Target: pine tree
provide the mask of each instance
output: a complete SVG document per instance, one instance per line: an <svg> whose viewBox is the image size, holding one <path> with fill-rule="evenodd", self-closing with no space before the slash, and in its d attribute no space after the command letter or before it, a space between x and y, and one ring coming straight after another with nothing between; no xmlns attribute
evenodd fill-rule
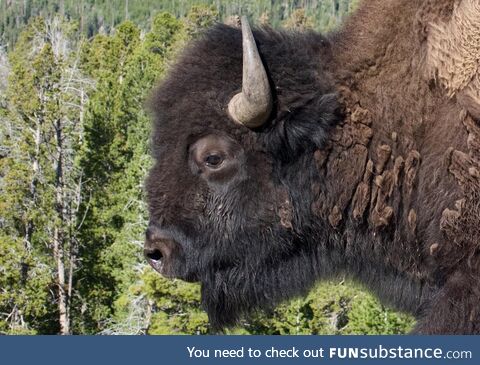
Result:
<svg viewBox="0 0 480 365"><path fill-rule="evenodd" d="M114 211L122 211L122 223L116 227L115 238L105 252L105 258L109 260L119 295L115 297L115 312L111 322L103 333L144 333L148 325L151 311L150 302L141 291L141 275L145 268L143 256L143 240L147 219L143 182L151 165L151 161L148 147L151 121L146 112L145 103L155 82L164 72L167 61L173 52L173 45L185 39L183 24L168 13L161 13L153 19L152 31L146 34L144 41L136 47L124 66L125 75L118 87L112 120L125 131L122 154L128 161L120 172L112 177L110 190L115 191L115 199L110 207Z"/></svg>
<svg viewBox="0 0 480 365"><path fill-rule="evenodd" d="M72 50L70 41L67 36L71 26L57 18L48 21L38 18L26 29L11 56L12 67L8 90L8 115L11 119L7 141L10 147L9 157L3 167L4 194L1 201L7 207L9 223L4 226L11 245L15 243L18 253L17 264L12 267L12 271L20 270L21 276L10 273L16 279L11 282L13 291L9 299L11 307L19 313L18 317L25 328L37 328L43 326L39 322L48 322L49 331L58 331L63 334L70 334L70 299L72 295L73 274L78 258L78 247L76 235L77 215L81 186L81 172L76 165L76 156L82 136L81 114L85 83L76 65L75 58L70 58ZM29 287L39 279L43 288L38 286L39 297L47 303L40 304L37 299L23 299ZM34 314L28 321L23 314L27 309ZM55 313L56 320L41 318ZM29 308L34 303L40 307ZM58 309L50 310L54 304Z"/></svg>
<svg viewBox="0 0 480 365"><path fill-rule="evenodd" d="M163 1L152 0L134 1L63 0L60 2L52 0L30 0L26 1L0 1L0 40L12 47L18 38L20 32L31 17L40 16L51 17L59 13L65 15L78 22L79 26L79 36L92 37L99 33L109 33L119 26L124 20L130 20L145 32L149 30L153 18L160 12L168 12L177 18L184 18L193 6L201 6L204 10L215 5L219 20L224 21L233 16L246 15L253 20L266 20L264 15L268 15L268 23L274 27L279 27L289 18L296 9L305 9L306 15L314 20L313 25L316 30L324 32L336 27L342 20L346 13L350 12L358 5L358 0L299 0L293 1L273 0L247 0L243 1L233 0L220 1L216 0L186 1L177 0Z"/></svg>
<svg viewBox="0 0 480 365"><path fill-rule="evenodd" d="M103 329L107 318L111 317L113 311L112 304L116 294L116 284L114 271L121 263L120 257L114 257L112 261L109 251L124 223L122 209L116 202L123 197L115 188L115 182L122 174L128 163L131 152L126 144L129 125L125 121L117 118L120 88L126 76L126 65L140 41L140 32L134 24L127 21L119 27L113 36L97 35L90 43L85 45L82 52L82 69L91 77L96 80L95 90L90 93L85 115L85 137L81 152L80 165L84 171L85 181L80 214L83 218L82 229L80 233L82 265L78 270L77 279L82 282L75 300L75 307L80 320L74 323L74 331L82 333L95 333Z"/></svg>
<svg viewBox="0 0 480 365"><path fill-rule="evenodd" d="M284 23L285 28L290 29L299 30L297 31L302 31L313 28L314 24L312 19L305 14L305 9L301 8L300 9L296 9L292 12L290 16Z"/></svg>
<svg viewBox="0 0 480 365"><path fill-rule="evenodd" d="M83 318L88 317L78 326L83 326L82 331L122 332L137 333L145 327L134 313L146 302L142 298L136 297L134 287L143 268L143 233L147 223L143 185L143 181L151 164L148 149L150 130L150 120L146 113L145 102L155 81L164 70L166 57L177 37L182 38L183 25L170 14L161 13L153 20L152 29L141 41L139 29L130 22L122 23L112 36L98 35L84 54L84 69L97 79L97 89L91 96L87 114L86 142L82 161L89 180L84 208L86 220L83 227L86 259L81 275L85 284L83 294L83 306L80 302L78 307L85 308ZM125 303L135 303L132 307L125 307ZM133 317L138 323L128 323Z"/></svg>

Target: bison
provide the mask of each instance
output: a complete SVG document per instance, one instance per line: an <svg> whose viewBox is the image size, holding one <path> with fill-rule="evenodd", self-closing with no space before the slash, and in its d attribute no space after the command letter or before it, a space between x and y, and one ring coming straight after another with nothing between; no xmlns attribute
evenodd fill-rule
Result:
<svg viewBox="0 0 480 365"><path fill-rule="evenodd" d="M201 283L202 304L214 329L230 326L256 309L269 308L288 298L305 294L319 280L344 275L364 284L386 304L417 317L416 334L480 334L480 3L476 0L365 0L339 30L324 36L313 32L286 32L263 28L252 31L245 17L240 28L219 24L191 43L153 94L151 103L154 114L152 149L155 162L146 182L150 221L146 234L145 253L148 262L164 276Z"/></svg>

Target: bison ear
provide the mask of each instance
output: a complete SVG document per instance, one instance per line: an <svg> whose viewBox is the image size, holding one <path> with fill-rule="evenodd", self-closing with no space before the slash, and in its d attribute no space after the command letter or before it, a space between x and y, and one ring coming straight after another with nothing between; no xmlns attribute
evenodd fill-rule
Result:
<svg viewBox="0 0 480 365"><path fill-rule="evenodd" d="M341 114L336 94L322 94L324 95L315 94L302 104L291 106L282 112L279 112L272 125L265 134L265 143L267 150L274 155L276 159L280 159L283 163L287 163L297 159L303 153L323 148L329 136L330 131L335 124L340 120Z"/></svg>

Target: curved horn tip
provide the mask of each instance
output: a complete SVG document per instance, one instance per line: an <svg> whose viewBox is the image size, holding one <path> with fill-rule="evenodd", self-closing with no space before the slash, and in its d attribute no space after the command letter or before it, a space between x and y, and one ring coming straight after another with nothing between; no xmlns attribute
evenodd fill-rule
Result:
<svg viewBox="0 0 480 365"><path fill-rule="evenodd" d="M228 110L229 114L234 121L250 128L254 128L259 127L266 122L271 112L273 103L271 90L267 74L258 51L250 26L246 17L242 16L243 69L242 86L242 91L234 96L228 104Z"/></svg>

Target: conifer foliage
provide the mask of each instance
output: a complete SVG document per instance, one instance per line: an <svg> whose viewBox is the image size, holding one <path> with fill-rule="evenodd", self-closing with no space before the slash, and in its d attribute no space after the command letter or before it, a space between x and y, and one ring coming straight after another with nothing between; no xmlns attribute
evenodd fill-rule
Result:
<svg viewBox="0 0 480 365"><path fill-rule="evenodd" d="M91 80L85 78L78 67L78 47L67 38L72 26L55 17L51 20L35 18L22 34L15 48L10 55L10 70L2 114L2 147L4 151L1 162L2 243L1 248L2 260L11 265L0 280L4 280L0 302L5 324L13 331L58 331L65 334L70 333L70 313L73 284L73 275L79 260L78 220L83 184L83 173L78 164L78 152L83 139L83 115Z"/></svg>

